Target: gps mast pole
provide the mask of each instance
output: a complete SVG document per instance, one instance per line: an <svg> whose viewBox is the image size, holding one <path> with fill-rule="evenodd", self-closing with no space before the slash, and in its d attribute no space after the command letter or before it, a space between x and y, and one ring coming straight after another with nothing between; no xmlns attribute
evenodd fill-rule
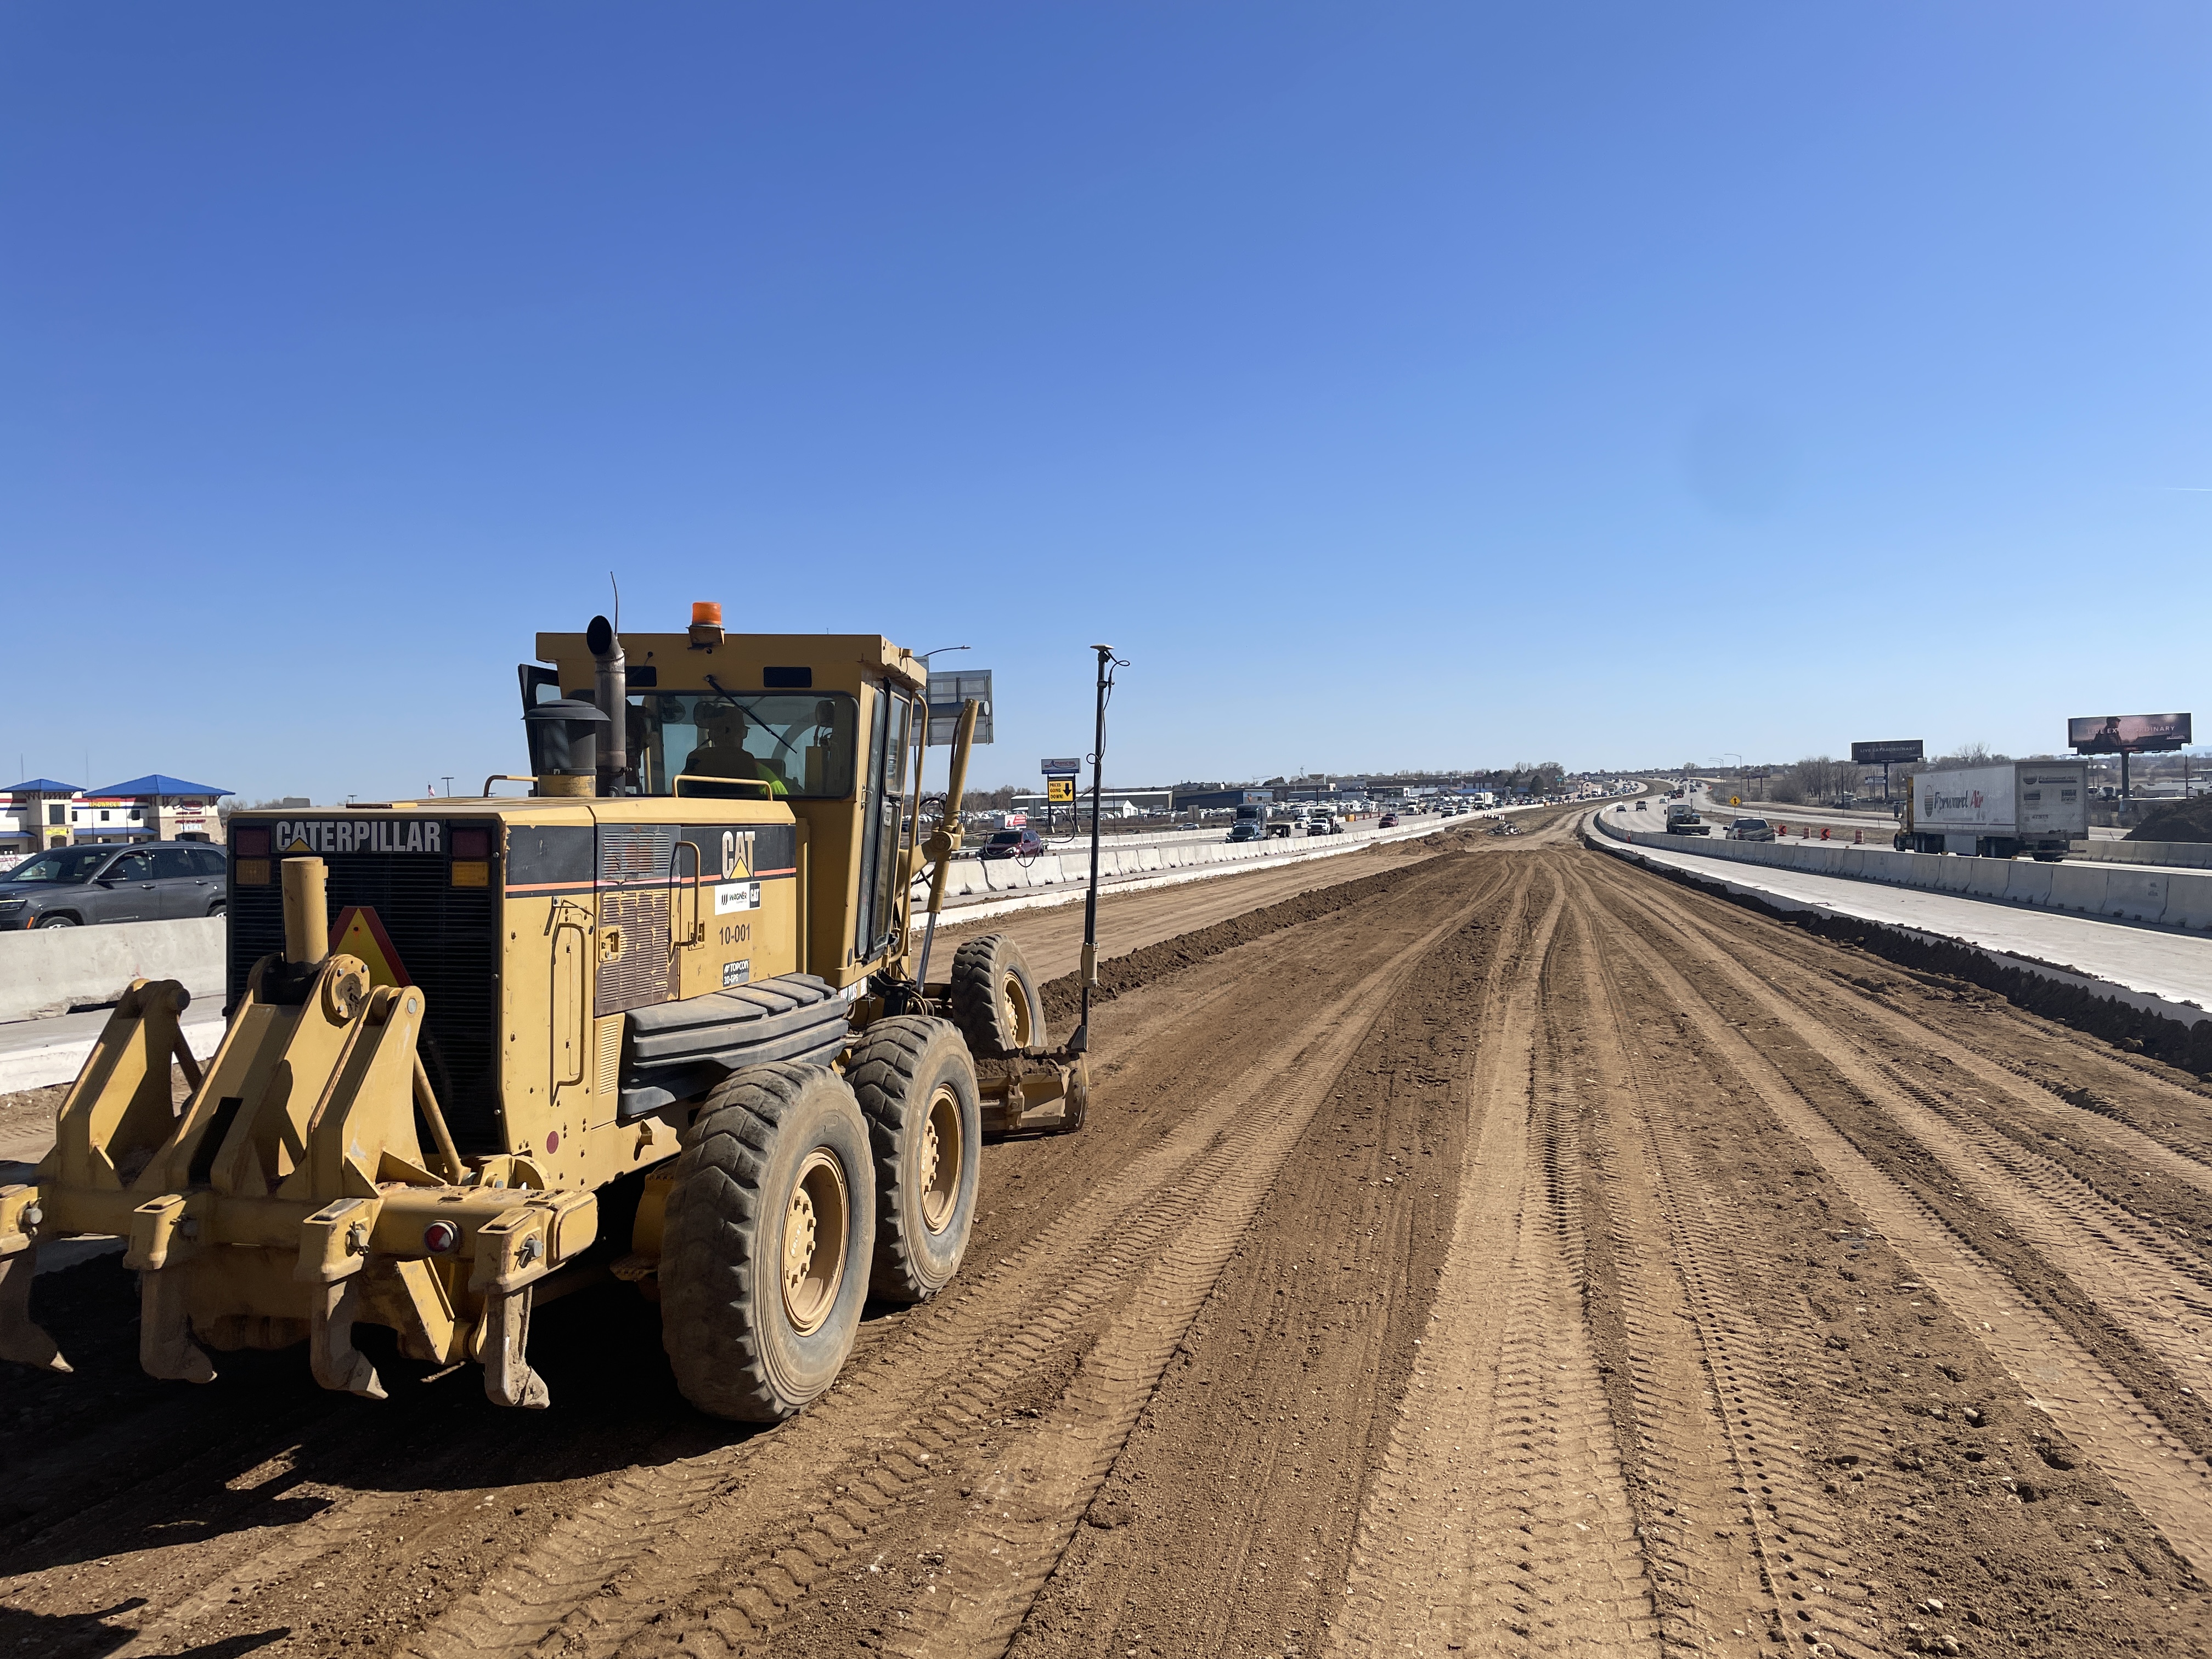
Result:
<svg viewBox="0 0 2212 1659"><path fill-rule="evenodd" d="M1089 1010L1091 989L1097 982L1096 944L1103 767L1106 709L1113 685L1113 669L1127 665L1114 656L1111 646L1099 643L1091 647L1098 655L1095 720L1090 877L1085 902L1085 933L1081 957L1079 1024L1069 1041L1068 1052L1079 1054L1087 1052Z"/></svg>

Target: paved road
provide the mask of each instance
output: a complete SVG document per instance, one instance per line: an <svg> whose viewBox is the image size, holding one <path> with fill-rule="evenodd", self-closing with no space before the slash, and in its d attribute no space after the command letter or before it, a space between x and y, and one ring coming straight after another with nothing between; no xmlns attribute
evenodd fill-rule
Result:
<svg viewBox="0 0 2212 1659"><path fill-rule="evenodd" d="M2212 1008L2212 939L2149 926L2050 912L1995 901L1702 857L1697 854L1638 846L1637 854L1702 877L1820 905L1842 914L1952 937L1989 949L2057 966L2166 1000Z"/></svg>

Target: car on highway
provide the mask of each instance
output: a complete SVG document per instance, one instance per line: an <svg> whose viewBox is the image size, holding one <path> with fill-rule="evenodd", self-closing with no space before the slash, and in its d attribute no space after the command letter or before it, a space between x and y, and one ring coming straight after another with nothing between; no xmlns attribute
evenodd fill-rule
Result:
<svg viewBox="0 0 2212 1659"><path fill-rule="evenodd" d="M1733 821L1728 828L1725 838L1736 841L1771 842L1776 839L1775 833L1769 821L1759 817L1741 817Z"/></svg>
<svg viewBox="0 0 2212 1659"><path fill-rule="evenodd" d="M1028 859L1042 854L1046 849L1042 840L1033 829L1004 830L993 833L978 850L977 857L986 860L1017 858Z"/></svg>
<svg viewBox="0 0 2212 1659"><path fill-rule="evenodd" d="M227 860L222 849L207 843L155 842L120 846L78 845L50 848L28 857L0 875L0 930L61 927L137 921L196 919L222 914L227 892Z"/></svg>
<svg viewBox="0 0 2212 1659"><path fill-rule="evenodd" d="M1341 834L1343 825L1332 813L1316 812L1308 818L1305 828L1308 836Z"/></svg>
<svg viewBox="0 0 2212 1659"><path fill-rule="evenodd" d="M1398 814L1386 812L1378 819L1377 829L1387 829L1397 827L1399 823Z"/></svg>

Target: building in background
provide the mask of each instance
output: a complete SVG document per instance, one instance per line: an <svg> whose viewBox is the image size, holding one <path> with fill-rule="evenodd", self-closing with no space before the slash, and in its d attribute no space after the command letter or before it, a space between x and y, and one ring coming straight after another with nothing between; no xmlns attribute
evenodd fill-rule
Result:
<svg viewBox="0 0 2212 1659"><path fill-rule="evenodd" d="M76 840L88 842L146 840L221 842L224 834L217 807L218 800L235 792L157 774L137 778L86 793L70 805Z"/></svg>
<svg viewBox="0 0 2212 1659"><path fill-rule="evenodd" d="M48 778L36 778L13 784L0 797L0 857L15 858L46 847L68 844L71 838L71 805L81 792L77 787Z"/></svg>

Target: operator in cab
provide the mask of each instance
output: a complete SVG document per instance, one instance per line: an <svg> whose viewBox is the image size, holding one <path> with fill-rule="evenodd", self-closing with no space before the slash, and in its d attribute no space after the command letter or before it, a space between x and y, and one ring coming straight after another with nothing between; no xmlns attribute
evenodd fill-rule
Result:
<svg viewBox="0 0 2212 1659"><path fill-rule="evenodd" d="M749 726L744 711L732 703L702 702L696 713L701 743L690 751L683 769L686 774L762 781L768 786L770 798L787 798L791 792L788 780L773 761L751 753L744 745Z"/></svg>

